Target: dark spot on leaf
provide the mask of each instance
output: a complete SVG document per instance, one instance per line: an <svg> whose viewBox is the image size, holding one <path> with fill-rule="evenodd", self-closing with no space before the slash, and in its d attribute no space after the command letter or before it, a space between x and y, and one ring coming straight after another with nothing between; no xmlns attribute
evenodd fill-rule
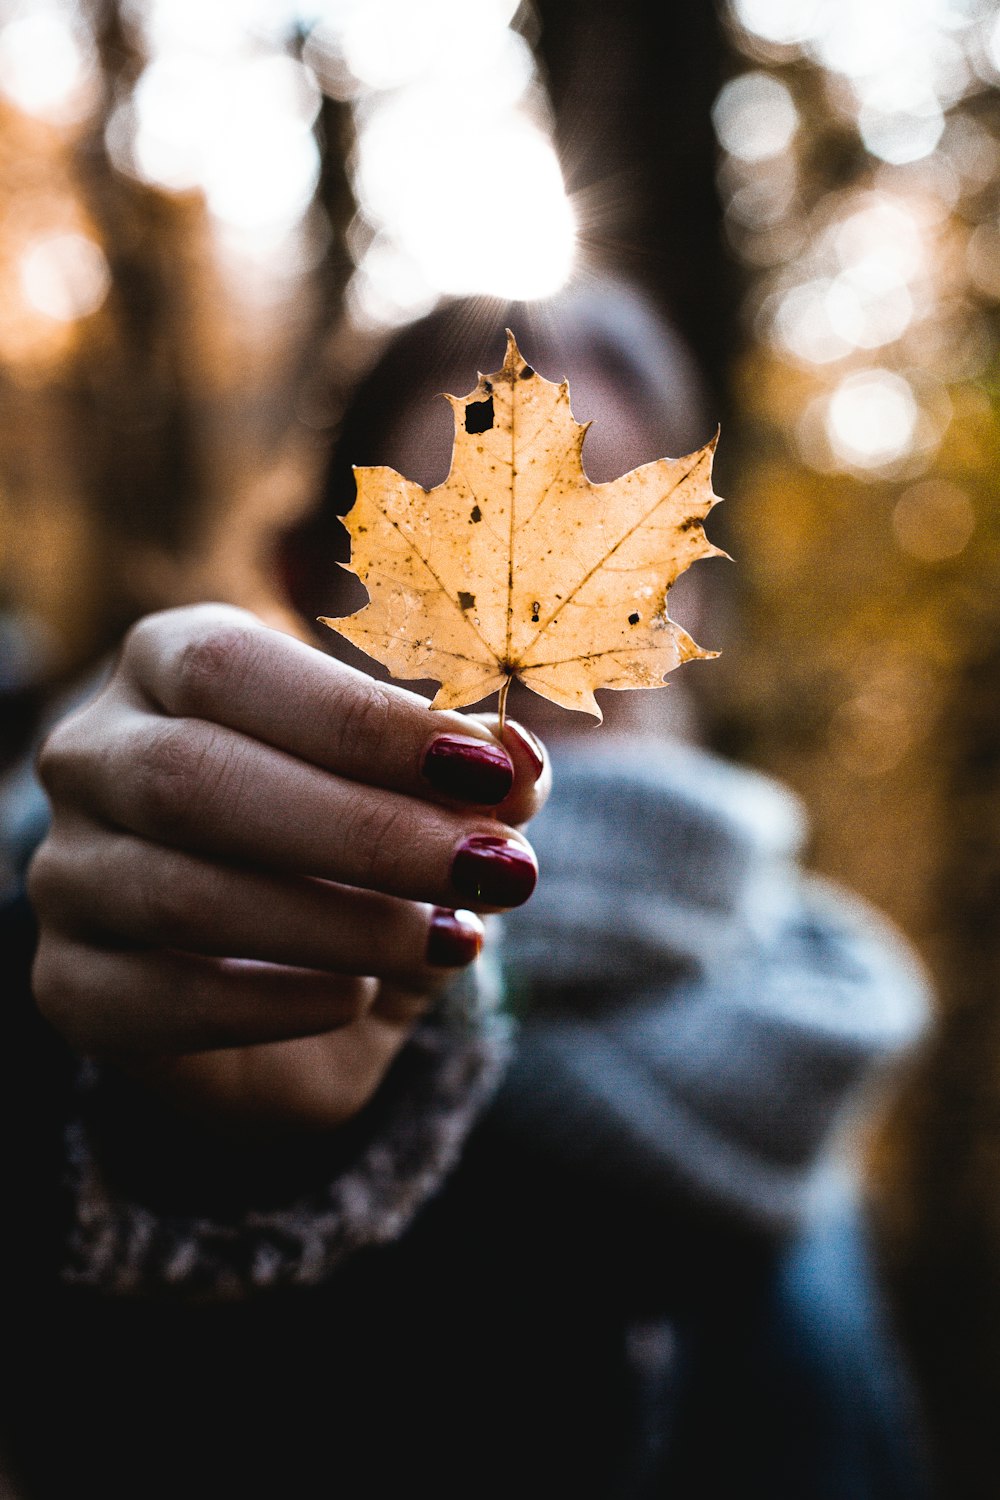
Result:
<svg viewBox="0 0 1000 1500"><path fill-rule="evenodd" d="M701 524L701 518L696 516L687 517L680 525L678 529L682 532L688 531Z"/></svg>
<svg viewBox="0 0 1000 1500"><path fill-rule="evenodd" d="M532 623L539 623L539 617L540 605L539 601L533 601L531 607L532 612L531 619Z"/></svg>
<svg viewBox="0 0 1000 1500"><path fill-rule="evenodd" d="M475 434L491 430L494 424L494 405L492 395L485 400L477 402L471 402L467 405L465 413L465 429L470 434Z"/></svg>
<svg viewBox="0 0 1000 1500"><path fill-rule="evenodd" d="M462 610L465 611L474 608L476 600L474 594L466 591L458 591L458 601Z"/></svg>
<svg viewBox="0 0 1000 1500"><path fill-rule="evenodd" d="M640 620L640 614L634 611L628 618L628 622L632 625L638 624Z"/></svg>
<svg viewBox="0 0 1000 1500"><path fill-rule="evenodd" d="M530 365L525 365L520 373L520 379L527 379L533 377L535 373L534 369Z"/></svg>
<svg viewBox="0 0 1000 1500"><path fill-rule="evenodd" d="M493 387L492 383L488 380L483 380L483 388L487 393L491 393L493 391Z"/></svg>
<svg viewBox="0 0 1000 1500"><path fill-rule="evenodd" d="M470 523L479 523L482 518L482 513L480 508L477 503L472 509L470 513Z"/></svg>

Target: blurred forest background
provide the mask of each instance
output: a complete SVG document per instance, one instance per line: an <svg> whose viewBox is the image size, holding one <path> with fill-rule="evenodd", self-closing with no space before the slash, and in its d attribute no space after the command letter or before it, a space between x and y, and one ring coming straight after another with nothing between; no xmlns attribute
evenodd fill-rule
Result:
<svg viewBox="0 0 1000 1500"><path fill-rule="evenodd" d="M724 658L697 678L711 742L784 778L804 796L814 825L813 863L885 909L914 941L937 979L945 1018L938 1041L875 1154L887 1208L887 1252L906 1229L898 1282L919 1325L929 1278L950 1254L978 1258L992 1297L932 1314L1000 1344L1000 1303L990 1257L1000 1251L1000 1222L984 1224L972 1183L997 1167L1000 1063L1000 508L997 491L1000 382L1000 3L988 0L686 0L653 27L640 0L476 0L0 0L0 670L6 758L15 757L45 696L103 651L142 604L211 594L275 612L266 580L285 529L306 506L344 400L391 333L450 295L531 299L610 269L639 282L686 336L705 368L724 431L716 488L730 499L713 535L737 556L726 617L701 632Z"/></svg>

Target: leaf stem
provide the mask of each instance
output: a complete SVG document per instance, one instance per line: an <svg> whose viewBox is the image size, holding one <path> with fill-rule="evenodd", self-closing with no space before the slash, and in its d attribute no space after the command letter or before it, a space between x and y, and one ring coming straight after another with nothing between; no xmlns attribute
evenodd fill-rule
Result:
<svg viewBox="0 0 1000 1500"><path fill-rule="evenodd" d="M499 725L499 731L501 736L505 725L505 715L507 698L511 683L513 679L512 675L508 675L505 679L499 691L498 709Z"/></svg>

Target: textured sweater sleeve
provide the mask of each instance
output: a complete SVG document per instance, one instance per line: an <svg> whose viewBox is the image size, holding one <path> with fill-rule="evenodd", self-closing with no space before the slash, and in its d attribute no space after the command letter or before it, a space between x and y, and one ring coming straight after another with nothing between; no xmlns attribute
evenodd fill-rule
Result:
<svg viewBox="0 0 1000 1500"><path fill-rule="evenodd" d="M74 1210L63 1280L120 1295L176 1295L231 1300L274 1287L317 1285L357 1250L396 1238L453 1167L469 1130L497 1084L507 1052L507 1025L498 1012L496 984L483 961L453 984L442 1006L416 1029L371 1105L352 1124L312 1141L253 1149L206 1141L202 1132L184 1127L148 1101L136 1106L131 1087L85 1065L77 1087L78 1108L67 1129L68 1179Z"/></svg>
<svg viewBox="0 0 1000 1500"><path fill-rule="evenodd" d="M827 1143L888 1065L920 1037L930 1008L926 981L902 939L864 904L802 872L797 859L805 826L795 798L767 779L687 748L655 746L633 752L575 752L557 759L554 796L531 831L543 874L534 902L506 920L505 958L524 1013L523 1040L497 1109L506 1130L547 1145L556 1167L587 1168L662 1209L673 1222L713 1210L758 1231L783 1232L797 1223L817 1190Z"/></svg>
<svg viewBox="0 0 1000 1500"><path fill-rule="evenodd" d="M255 1150L210 1142L171 1119L165 1135L158 1109L125 1107L120 1079L110 1085L96 1066L84 1066L77 1087L78 1108L67 1128L67 1165L74 1212L63 1280L118 1295L165 1295L234 1300L272 1287L318 1285L355 1251L396 1238L454 1165L467 1133L497 1084L506 1050L506 1029L477 1015L479 984L464 986L470 1006L462 1026L439 1014L419 1025L371 1108L330 1139ZM144 1154L170 1158L155 1171L139 1170L137 1146Z"/></svg>
<svg viewBox="0 0 1000 1500"><path fill-rule="evenodd" d="M185 1120L114 1069L79 1062L39 1018L29 995L34 920L26 902L17 901L0 915L0 932L10 981L2 1011L10 1078L3 1103L13 1132L29 1128L29 1154L10 1153L8 1200L16 1237L34 1243L62 1281L118 1296L237 1299L274 1287L317 1285L354 1252L397 1237L453 1166L469 1130L495 1088L508 1053L508 1034L492 960L481 960L451 985L439 1007L417 1027L371 1104L349 1126L277 1145L234 1145Z"/></svg>

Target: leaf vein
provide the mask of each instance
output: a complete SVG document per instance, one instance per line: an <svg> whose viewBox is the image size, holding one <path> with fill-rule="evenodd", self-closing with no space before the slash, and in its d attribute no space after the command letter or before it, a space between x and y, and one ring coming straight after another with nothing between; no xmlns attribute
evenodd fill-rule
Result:
<svg viewBox="0 0 1000 1500"><path fill-rule="evenodd" d="M480 641L491 658L495 660L495 653L489 645L468 615L462 608L457 598L453 597L431 565L418 548L412 534L407 532L394 520L387 517L389 523L409 546L412 553L423 565L434 581L439 591L454 608L464 623Z"/></svg>
<svg viewBox="0 0 1000 1500"><path fill-rule="evenodd" d="M694 456L692 465L667 494L661 494L647 512L639 518L570 591L543 623L522 653L521 660L527 655L556 618L594 575L604 567L608 560L655 512L660 506L677 495L694 473L704 455L703 449Z"/></svg>

